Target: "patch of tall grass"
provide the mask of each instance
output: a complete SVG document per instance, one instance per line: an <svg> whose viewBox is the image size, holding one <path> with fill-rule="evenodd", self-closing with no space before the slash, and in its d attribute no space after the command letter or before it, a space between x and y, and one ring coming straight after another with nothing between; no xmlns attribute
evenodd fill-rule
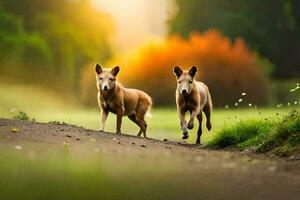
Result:
<svg viewBox="0 0 300 200"><path fill-rule="evenodd" d="M235 124L226 127L222 129L208 142L207 147L220 149L229 148L236 148L241 150L248 149L252 149L258 152L265 153L270 152L280 156L285 156L296 150L300 149L300 114L297 110L293 110L286 116L280 119L270 119L266 118L264 119L246 120L238 122Z"/></svg>

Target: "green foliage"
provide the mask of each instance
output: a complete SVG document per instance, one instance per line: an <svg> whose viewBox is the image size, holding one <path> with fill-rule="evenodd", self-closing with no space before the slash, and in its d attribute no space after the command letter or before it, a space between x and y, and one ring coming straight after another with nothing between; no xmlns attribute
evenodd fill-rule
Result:
<svg viewBox="0 0 300 200"><path fill-rule="evenodd" d="M108 59L111 53L110 44L110 36L112 33L112 24L110 18L106 15L98 11L92 6L90 0L71 1L65 0L47 0L43 1L31 0L2 0L0 4L0 66L1 78L22 82L30 83L36 83L49 87L72 91L75 94L79 92L79 82L81 69L89 63Z"/></svg>
<svg viewBox="0 0 300 200"><path fill-rule="evenodd" d="M263 120L241 121L234 125L227 127L223 129L210 141L209 141L207 146L213 148L237 148L241 150L249 148L254 149L258 152L265 153L269 152L274 153L280 156L287 156L292 152L300 148L300 113L295 110L278 122L277 120Z"/></svg>
<svg viewBox="0 0 300 200"><path fill-rule="evenodd" d="M266 120L250 120L248 121L243 121L239 122L236 124L229 127L227 127L223 129L218 133L216 135L208 144L208 147L217 148L237 147L241 149L243 149L251 147L256 146L259 144L261 144L268 135L273 125L273 123Z"/></svg>
<svg viewBox="0 0 300 200"><path fill-rule="evenodd" d="M24 120L28 121L29 120L29 116L27 115L28 114L22 111L20 111L14 115L13 118L14 119L20 120Z"/></svg>
<svg viewBox="0 0 300 200"><path fill-rule="evenodd" d="M295 105L295 101L297 105L298 104L300 100L300 92L296 90L294 91L293 89L297 88L297 84L299 81L299 79L291 79L287 80L273 80L271 86L271 94L272 92L271 98L272 104L277 105L282 103L287 104L290 106Z"/></svg>
<svg viewBox="0 0 300 200"><path fill-rule="evenodd" d="M274 73L277 77L299 77L300 73L300 27L299 29L300 17L299 13L300 3L296 0L273 0L271 5L270 1L252 0L177 0L179 10L176 16L169 21L170 27L170 33L178 33L187 38L190 32L198 31L203 32L211 28L216 28L232 39L239 37L244 38L249 46L258 51L258 53L270 59L271 62L275 63L277 67Z"/></svg>
<svg viewBox="0 0 300 200"><path fill-rule="evenodd" d="M265 58L258 54L256 54L256 65L258 66L265 76L266 77L271 77L272 74L275 68L275 66L271 63L269 59Z"/></svg>
<svg viewBox="0 0 300 200"><path fill-rule="evenodd" d="M24 31L21 20L19 18L7 13L0 7L0 44L1 46L0 50L1 54L0 55L1 60L0 61L3 62L3 59L7 53L17 48L24 33Z"/></svg>
<svg viewBox="0 0 300 200"><path fill-rule="evenodd" d="M290 152L298 148L300 148L300 114L298 111L294 110L279 123L274 130L270 136L259 146L257 150L264 153L265 152L272 151L280 155L286 155Z"/></svg>
<svg viewBox="0 0 300 200"><path fill-rule="evenodd" d="M22 21L17 17L13 15L9 14L6 12L0 7L0 30L1 34L17 34L17 35L24 32L22 25Z"/></svg>

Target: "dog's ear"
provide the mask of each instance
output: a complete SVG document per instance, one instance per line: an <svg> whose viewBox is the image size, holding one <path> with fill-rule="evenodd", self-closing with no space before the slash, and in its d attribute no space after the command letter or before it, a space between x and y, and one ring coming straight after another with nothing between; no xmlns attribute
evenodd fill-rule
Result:
<svg viewBox="0 0 300 200"><path fill-rule="evenodd" d="M95 71L97 74L101 74L103 70L101 66L98 64L97 63L95 67Z"/></svg>
<svg viewBox="0 0 300 200"><path fill-rule="evenodd" d="M198 70L196 66L192 66L189 70L189 72L188 72L191 77L195 77L196 74Z"/></svg>
<svg viewBox="0 0 300 200"><path fill-rule="evenodd" d="M112 67L111 73L116 77L118 74L120 70L120 68L121 67L117 66L113 68Z"/></svg>
<svg viewBox="0 0 300 200"><path fill-rule="evenodd" d="M177 78L178 78L182 75L183 71L179 66L175 66L173 70L173 71Z"/></svg>

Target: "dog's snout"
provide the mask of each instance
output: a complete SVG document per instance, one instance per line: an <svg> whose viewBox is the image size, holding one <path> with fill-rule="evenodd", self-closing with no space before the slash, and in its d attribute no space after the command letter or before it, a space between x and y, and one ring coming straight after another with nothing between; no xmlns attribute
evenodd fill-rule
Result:
<svg viewBox="0 0 300 200"><path fill-rule="evenodd" d="M187 94L187 90L185 89L183 89L182 92L183 95L186 95Z"/></svg>
<svg viewBox="0 0 300 200"><path fill-rule="evenodd" d="M105 85L103 88L104 91L107 91L108 90L108 86Z"/></svg>

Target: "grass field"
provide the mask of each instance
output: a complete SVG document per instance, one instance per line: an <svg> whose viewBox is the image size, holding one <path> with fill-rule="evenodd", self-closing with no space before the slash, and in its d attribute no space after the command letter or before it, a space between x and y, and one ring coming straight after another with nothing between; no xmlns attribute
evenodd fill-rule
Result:
<svg viewBox="0 0 300 200"><path fill-rule="evenodd" d="M36 87L8 85L9 84L0 84L0 117L11 118L20 110L26 112L31 119L33 118L39 122L59 121L80 126L91 129L99 129L100 113L96 104L94 108L85 108L73 102L66 103L61 97L53 92L40 89ZM222 128L244 119L263 119L267 120L280 118L289 112L290 108L286 107L284 108L256 108L240 109L236 108L228 109L214 109L212 116L212 122L213 128L210 134L204 127L204 132L201 140L205 143L210 140L212 136ZM175 106L168 108L158 108L154 107L151 112L152 117L148 119L148 136L157 139L166 139L180 141L181 139L181 134L178 117ZM126 118L123 118L122 131L127 134L136 134L139 128ZM106 127L106 131L113 132L115 131L115 124L116 119L114 115L110 113ZM190 137L187 142L194 143L197 130L195 127L190 133Z"/></svg>
<svg viewBox="0 0 300 200"><path fill-rule="evenodd" d="M297 190L300 183L291 171L290 175L284 171L285 167L277 167L276 163L266 160L257 160L235 152L205 150L195 147L195 149L184 148L179 144L171 146L167 143L161 143L160 147L151 140L139 140L134 137L122 138L121 142L117 144L116 138L122 136L111 136L111 138L97 137L93 135L88 136L84 133L75 133L67 129L63 132L54 125L42 125L47 128L40 129L33 136L33 144L13 139L17 137L26 137L34 131L26 127L20 128L19 133L5 130L1 123L2 135L10 135L10 140L5 137L0 137L0 199L154 199L254 199L258 197L262 199L284 199L287 195L294 197L298 196ZM58 94L34 87L19 86L0 84L0 117L9 118L14 118L20 111L24 111L30 118L40 122L58 121L85 127L91 129L99 129L99 111L96 104L94 108L87 108L80 106L74 102L66 103ZM291 110L290 108L253 108L249 109L214 109L212 117L213 130L209 134L205 128L202 141L208 144L216 138L233 125L245 119L266 120L274 121L279 120ZM152 118L148 119L149 123L148 136L152 138L181 141L181 132L175 106L171 108L152 108ZM124 117L123 132L127 134L136 134L138 128ZM108 120L107 131L115 132L115 115L110 115ZM75 136L82 138L79 142L66 145L65 140L75 140L64 136L67 134L79 134ZM195 143L196 129L190 133L189 143ZM242 126L243 133L249 129L247 124L246 129ZM85 143L82 135L89 138ZM144 148L140 145L148 142ZM38 137L45 139L39 142ZM53 137L58 138L55 144ZM42 131L44 136L39 136Z"/></svg>

